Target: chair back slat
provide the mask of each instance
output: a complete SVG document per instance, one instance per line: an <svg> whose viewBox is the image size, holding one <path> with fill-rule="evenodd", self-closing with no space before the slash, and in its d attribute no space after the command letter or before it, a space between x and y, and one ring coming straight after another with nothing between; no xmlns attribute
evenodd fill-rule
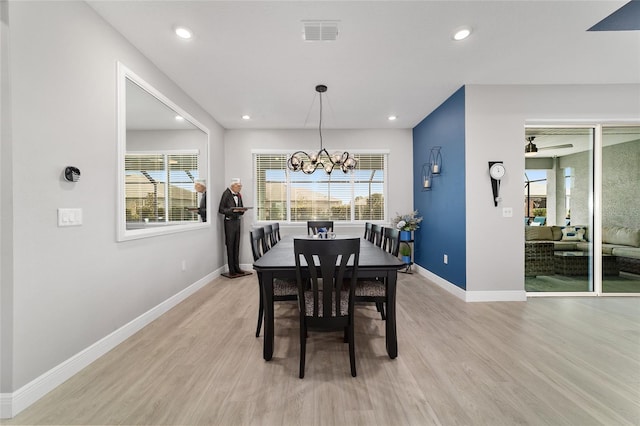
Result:
<svg viewBox="0 0 640 426"><path fill-rule="evenodd" d="M324 228L329 232L333 232L334 222L332 221L307 221L308 235L317 235L320 228Z"/></svg>
<svg viewBox="0 0 640 426"><path fill-rule="evenodd" d="M281 240L280 227L279 223L277 222L272 224L274 240L274 244Z"/></svg>
<svg viewBox="0 0 640 426"><path fill-rule="evenodd" d="M397 257L399 252L400 240L400 231L395 228L384 228L383 233L383 242L382 249L393 255Z"/></svg>
<svg viewBox="0 0 640 426"><path fill-rule="evenodd" d="M254 228L250 233L250 238L252 253L255 262L268 250L266 245L265 240L264 228Z"/></svg>
<svg viewBox="0 0 640 426"><path fill-rule="evenodd" d="M370 240L371 233L372 229L372 223L370 222L366 222L365 225L364 237L363 238L368 241Z"/></svg>
<svg viewBox="0 0 640 426"><path fill-rule="evenodd" d="M265 243L267 245L267 249L270 249L274 244L274 240L273 229L272 225L268 224L270 225L265 225L263 226Z"/></svg>
<svg viewBox="0 0 640 426"><path fill-rule="evenodd" d="M372 224L371 237L370 235L369 241L379 247L381 247L382 244L383 228L381 225L377 224Z"/></svg>

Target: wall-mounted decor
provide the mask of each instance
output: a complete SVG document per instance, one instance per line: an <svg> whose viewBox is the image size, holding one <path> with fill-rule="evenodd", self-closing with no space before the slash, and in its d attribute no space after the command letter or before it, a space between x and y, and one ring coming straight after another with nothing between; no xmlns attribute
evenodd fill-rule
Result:
<svg viewBox="0 0 640 426"><path fill-rule="evenodd" d="M442 168L442 157L440 152L442 147L436 146L431 148L428 162L423 164L421 173L422 179L421 183L422 187L422 191L428 191L432 189L433 182L433 178L437 177L441 174Z"/></svg>
<svg viewBox="0 0 640 426"><path fill-rule="evenodd" d="M442 165L441 146L436 146L431 148L429 160L431 175L436 176L440 174L442 170Z"/></svg>
<svg viewBox="0 0 640 426"><path fill-rule="evenodd" d="M432 182L432 177L430 165L426 163L422 165L422 180L421 178L422 184L422 191L427 191L431 190Z"/></svg>
<svg viewBox="0 0 640 426"><path fill-rule="evenodd" d="M64 175L65 179L70 182L78 182L81 174L79 169L75 167L71 166L69 166L65 168Z"/></svg>
<svg viewBox="0 0 640 426"><path fill-rule="evenodd" d="M500 182L506 171L502 161L489 161L489 172L491 179L492 188L494 204L496 207L498 204L501 199L499 195L500 187Z"/></svg>

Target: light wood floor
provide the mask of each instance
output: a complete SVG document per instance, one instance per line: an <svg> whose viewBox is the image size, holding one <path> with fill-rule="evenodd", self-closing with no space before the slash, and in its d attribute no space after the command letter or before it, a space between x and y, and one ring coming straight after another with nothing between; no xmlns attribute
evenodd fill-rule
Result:
<svg viewBox="0 0 640 426"><path fill-rule="evenodd" d="M356 334L357 379L349 375L348 349L340 333L311 333L308 343L306 377L298 379L298 328L295 304L277 304L275 354L269 363L262 360L262 337L255 338L257 307L257 279L255 275L239 279L219 278L18 415L3 424L170 425L640 425L640 298L533 298L527 302L465 303L416 275L401 275L398 287L398 317L399 357L391 361L385 353L384 324L372 305L357 307Z"/></svg>

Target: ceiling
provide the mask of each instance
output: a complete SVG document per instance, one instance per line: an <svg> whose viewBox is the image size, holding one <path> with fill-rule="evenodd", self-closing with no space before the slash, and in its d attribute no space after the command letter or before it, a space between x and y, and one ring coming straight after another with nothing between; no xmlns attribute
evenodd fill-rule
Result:
<svg viewBox="0 0 640 426"><path fill-rule="evenodd" d="M624 5L626 1L385 1L141 1L88 1L98 13L227 129L284 129L317 128L319 114L316 84L327 84L328 90L323 97L323 128L346 129L369 128L412 128L464 84L581 84L640 83L640 31L586 31L591 27ZM336 42L304 42L302 36L303 20L337 20L339 33ZM472 26L473 32L465 41L452 41L453 30L464 25ZM177 24L189 27L195 34L191 40L179 40L172 31ZM387 121L388 115L397 115L397 121ZM251 115L250 121L241 119L244 114Z"/></svg>

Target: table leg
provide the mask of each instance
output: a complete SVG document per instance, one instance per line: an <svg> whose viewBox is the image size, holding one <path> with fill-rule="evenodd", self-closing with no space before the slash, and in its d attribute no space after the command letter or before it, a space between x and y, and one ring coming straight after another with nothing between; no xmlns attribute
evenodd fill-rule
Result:
<svg viewBox="0 0 640 426"><path fill-rule="evenodd" d="M274 339L274 310L273 287L273 273L265 271L261 273L261 287L263 292L264 310L264 334L263 357L266 361L271 360L273 355Z"/></svg>
<svg viewBox="0 0 640 426"><path fill-rule="evenodd" d="M385 324L386 328L386 346L388 354L391 359L395 359L398 353L397 346L396 317L396 294L397 272L398 271L394 270L388 273L387 280L387 312Z"/></svg>

